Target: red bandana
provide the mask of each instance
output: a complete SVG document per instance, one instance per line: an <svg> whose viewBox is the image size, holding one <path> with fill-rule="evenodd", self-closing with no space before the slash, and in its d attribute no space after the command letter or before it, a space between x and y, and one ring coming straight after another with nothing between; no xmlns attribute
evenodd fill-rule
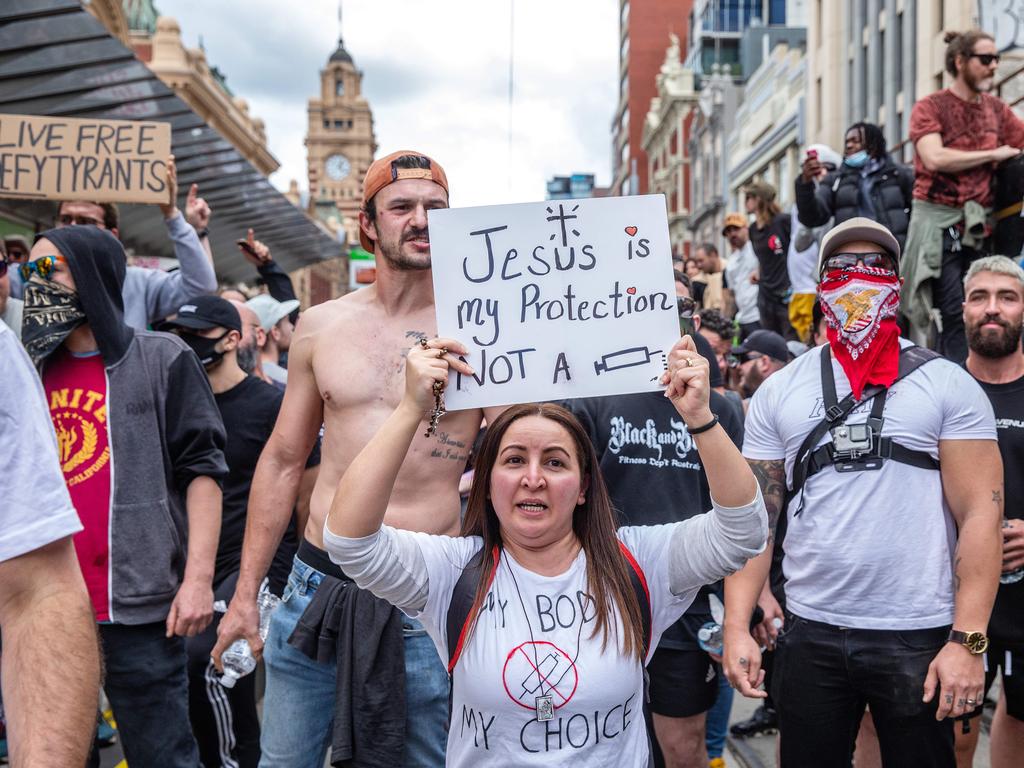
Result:
<svg viewBox="0 0 1024 768"><path fill-rule="evenodd" d="M887 270L867 267L855 267L826 273L819 286L819 296L828 327L827 334L832 353L846 374L855 397L859 399L867 384L890 386L898 375L899 347L899 331L896 319L899 303L900 278Z"/></svg>

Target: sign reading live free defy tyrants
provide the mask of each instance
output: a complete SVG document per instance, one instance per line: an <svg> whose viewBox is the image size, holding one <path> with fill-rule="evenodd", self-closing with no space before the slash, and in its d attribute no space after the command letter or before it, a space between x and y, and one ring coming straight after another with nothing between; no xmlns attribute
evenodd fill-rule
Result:
<svg viewBox="0 0 1024 768"><path fill-rule="evenodd" d="M680 336L664 196L642 196L549 201L536 203L429 211L433 279L439 336L457 339L471 350L466 359L477 373L472 377L452 372L445 395L448 410L518 403L658 390L669 351Z"/></svg>
<svg viewBox="0 0 1024 768"><path fill-rule="evenodd" d="M170 124L163 123L0 114L0 196L59 200L82 199L98 202L168 203L167 162L170 151Z"/></svg>

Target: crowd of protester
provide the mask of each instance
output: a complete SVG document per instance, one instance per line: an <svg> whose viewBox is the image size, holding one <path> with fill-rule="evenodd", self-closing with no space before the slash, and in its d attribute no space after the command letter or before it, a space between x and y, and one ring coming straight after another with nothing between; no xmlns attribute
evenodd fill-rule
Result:
<svg viewBox="0 0 1024 768"><path fill-rule="evenodd" d="M250 228L239 244L256 286L218 286L206 228L215 213L196 188L160 209L180 267L171 273L127 265L115 204L65 200L33 242L11 236L0 250L0 423L4 424L0 567L3 694L10 745L16 765L96 765L109 732L99 689L117 721L117 736L131 768L244 766L398 765L620 765L721 768L734 691L763 701L750 719L730 726L737 739L778 730L782 767L971 766L990 685L1001 676L991 735L991 765L1009 768L1024 750L1024 666L1024 532L1020 462L1024 460L1024 272L1015 253L993 253L993 182L1024 148L1024 122L989 92L999 59L992 36L974 31L948 37L949 88L918 101L911 115L914 169L893 161L879 127L858 121L846 132L842 156L822 144L809 146L788 212L763 180L744 189L745 208L720 222L730 253L700 242L674 271L680 334L658 392L448 413L421 434L450 371L473 373L458 339L436 339L427 211L448 206L448 180L437 161L412 151L375 160L365 176L359 239L377 258L376 285L300 313L291 282ZM261 720L255 675L225 683L222 654L243 638L266 668ZM263 586L283 601L262 628L256 599ZM708 643L708 627L720 629L725 642Z"/></svg>

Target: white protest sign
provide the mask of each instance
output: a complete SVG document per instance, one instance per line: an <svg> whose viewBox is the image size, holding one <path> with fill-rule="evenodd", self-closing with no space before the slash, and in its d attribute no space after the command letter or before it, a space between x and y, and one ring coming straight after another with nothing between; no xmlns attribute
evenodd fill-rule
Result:
<svg viewBox="0 0 1024 768"><path fill-rule="evenodd" d="M657 390L670 350L680 336L664 196L644 196L551 201L523 204L429 211L429 224L438 336L458 339L470 349L466 359L477 373L473 377L453 372L444 397L449 410Z"/></svg>

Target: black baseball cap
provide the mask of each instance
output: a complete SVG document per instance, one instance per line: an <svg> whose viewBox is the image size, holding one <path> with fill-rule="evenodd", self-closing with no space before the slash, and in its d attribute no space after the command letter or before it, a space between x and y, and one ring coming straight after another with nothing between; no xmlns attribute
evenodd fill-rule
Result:
<svg viewBox="0 0 1024 768"><path fill-rule="evenodd" d="M227 300L215 295L200 295L189 300L179 308L175 319L167 321L164 326L168 328L178 327L193 330L204 330L216 327L242 332L242 323L237 309Z"/></svg>
<svg viewBox="0 0 1024 768"><path fill-rule="evenodd" d="M732 348L732 355L741 356L751 352L762 354L784 363L790 360L791 356L785 339L777 333L769 330L760 329L753 332L739 345Z"/></svg>

